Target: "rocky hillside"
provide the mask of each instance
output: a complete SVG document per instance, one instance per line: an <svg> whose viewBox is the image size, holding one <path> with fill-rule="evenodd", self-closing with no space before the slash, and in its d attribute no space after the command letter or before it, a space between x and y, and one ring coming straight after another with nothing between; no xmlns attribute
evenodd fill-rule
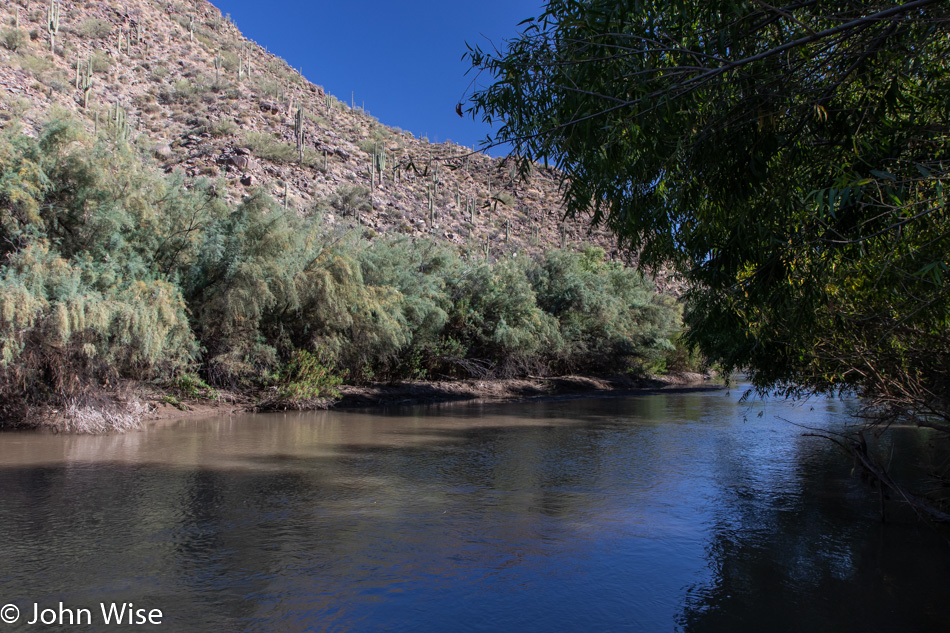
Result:
<svg viewBox="0 0 950 633"><path fill-rule="evenodd" d="M526 183L514 177L514 164L450 143L434 144L378 122L374 117L307 81L286 62L245 37L215 6L203 0L58 0L58 17L49 0L11 0L4 5L0 35L0 128L17 118L34 130L56 108L66 108L85 118L88 129L125 136L167 172L179 171L188 179L207 177L220 182L220 195L232 202L258 186L300 213L323 212L326 222L362 225L365 233L394 232L414 236L430 235L452 242L473 253L531 252L545 247L595 242L619 258L608 234L592 232L583 220L563 221L556 172L537 166Z"/></svg>

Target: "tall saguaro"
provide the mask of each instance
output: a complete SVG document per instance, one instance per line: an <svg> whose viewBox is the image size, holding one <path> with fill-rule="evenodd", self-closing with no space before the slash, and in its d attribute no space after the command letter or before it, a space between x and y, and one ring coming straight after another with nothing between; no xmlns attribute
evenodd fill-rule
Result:
<svg viewBox="0 0 950 633"><path fill-rule="evenodd" d="M51 48L51 52L55 54L55 38L59 28L60 6L58 0L50 0L50 5L48 9L47 20L47 29L50 35Z"/></svg>
<svg viewBox="0 0 950 633"><path fill-rule="evenodd" d="M298 150L299 162L302 166L303 162L304 130L304 112L302 109L298 109L295 118L295 135L296 145Z"/></svg>

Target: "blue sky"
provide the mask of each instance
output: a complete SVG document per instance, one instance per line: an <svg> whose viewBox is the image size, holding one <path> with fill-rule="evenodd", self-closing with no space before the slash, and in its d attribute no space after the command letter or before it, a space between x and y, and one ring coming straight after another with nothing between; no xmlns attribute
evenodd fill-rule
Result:
<svg viewBox="0 0 950 633"><path fill-rule="evenodd" d="M461 59L466 42L482 44L483 49L518 34L518 22L541 13L542 0L411 1L369 0L350 2L343 0L211 0L225 14L229 13L243 33L299 69L311 82L318 84L343 101L349 102L353 92L357 106L361 104L384 124L408 130L419 136L426 134L431 142L450 140L468 146L481 141L489 132L489 127L468 117L461 120L453 110L474 77Z"/></svg>

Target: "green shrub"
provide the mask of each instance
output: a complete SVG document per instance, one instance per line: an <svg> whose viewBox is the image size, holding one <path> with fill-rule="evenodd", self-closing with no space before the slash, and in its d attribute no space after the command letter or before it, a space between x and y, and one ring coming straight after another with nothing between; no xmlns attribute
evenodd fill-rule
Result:
<svg viewBox="0 0 950 633"><path fill-rule="evenodd" d="M154 82L160 82L166 78L170 72L167 66L161 65L156 65L151 71L149 77Z"/></svg>
<svg viewBox="0 0 950 633"><path fill-rule="evenodd" d="M45 57L28 54L20 54L16 60L17 65L22 69L27 71L38 77L43 73L49 70L53 67L53 62L49 59Z"/></svg>
<svg viewBox="0 0 950 633"><path fill-rule="evenodd" d="M234 135L238 129L233 120L227 118L223 118L213 122L209 127L208 130L212 137L219 138L221 137Z"/></svg>
<svg viewBox="0 0 950 633"><path fill-rule="evenodd" d="M194 237L186 227L219 209L205 194L185 190L183 185L146 171L130 147L88 138L76 122L60 118L47 125L38 141L8 132L0 138L0 241L3 258L0 274L0 396L40 400L71 398L98 384L118 378L160 378L170 376L195 360L198 352L181 289L171 278L190 258L188 247Z"/></svg>
<svg viewBox="0 0 950 633"><path fill-rule="evenodd" d="M91 65L93 72L98 73L106 73L114 66L114 62L111 56L99 51L95 51L90 55L88 63Z"/></svg>
<svg viewBox="0 0 950 633"><path fill-rule="evenodd" d="M372 210L370 199L370 193L368 188L358 185L342 185L335 191L330 200L330 205L342 215L347 216L354 216L361 212L367 212Z"/></svg>
<svg viewBox="0 0 950 633"><path fill-rule="evenodd" d="M19 29L10 29L8 30L4 30L0 38L7 49L14 52L25 46L28 40L25 32Z"/></svg>
<svg viewBox="0 0 950 633"><path fill-rule="evenodd" d="M337 388L342 382L342 378L327 365L327 354L313 353L299 350L294 352L291 358L279 371L276 381L276 390L279 399L294 402L338 397L340 392Z"/></svg>
<svg viewBox="0 0 950 633"><path fill-rule="evenodd" d="M671 339L672 349L668 351L662 359L661 364L658 368L661 373L680 373L689 372L700 373L705 371L708 367L707 362L695 346L689 346L681 333Z"/></svg>
<svg viewBox="0 0 950 633"><path fill-rule="evenodd" d="M214 41L206 32L202 31L195 31L194 37L197 41L201 43L210 49L214 49Z"/></svg>
<svg viewBox="0 0 950 633"><path fill-rule="evenodd" d="M293 161L297 158L297 152L296 147L287 143L283 143L270 134L257 132L249 132L245 137L245 144L253 151L255 156L278 163L289 163Z"/></svg>
<svg viewBox="0 0 950 633"><path fill-rule="evenodd" d="M183 397L191 399L198 399L205 395L210 398L217 398L218 392L210 387L201 377L192 372L184 372L177 377L172 383L174 387Z"/></svg>
<svg viewBox="0 0 950 633"><path fill-rule="evenodd" d="M545 371L548 359L557 354L563 343L557 327L557 320L538 306L535 293L529 282L527 273L532 264L525 256L501 260L493 265L482 262L460 270L447 281L450 294L454 299L447 328L444 335L458 341L469 350L469 356L484 363L494 365L496 374L507 376Z"/></svg>
<svg viewBox="0 0 950 633"><path fill-rule="evenodd" d="M254 152L254 156L280 164L298 163L299 159L298 151L294 143L283 142L272 134L255 132L249 132L245 135L244 144ZM304 166L323 166L323 156L319 155L312 149L304 149Z"/></svg>
<svg viewBox="0 0 950 633"><path fill-rule="evenodd" d="M112 31L112 24L106 21L98 18L88 18L79 24L76 30L78 34L87 39L98 40L108 37Z"/></svg>
<svg viewBox="0 0 950 633"><path fill-rule="evenodd" d="M238 69L241 63L239 56L233 52L223 51L220 54L223 70L230 72L236 72Z"/></svg>
<svg viewBox="0 0 950 633"><path fill-rule="evenodd" d="M638 271L604 260L604 251L598 248L589 248L581 254L562 250L548 251L531 274L540 307L556 318L565 346L559 363L563 370L571 371L594 368L623 370L631 364L653 362L672 350L670 339L680 328L680 309L671 298L658 295Z"/></svg>

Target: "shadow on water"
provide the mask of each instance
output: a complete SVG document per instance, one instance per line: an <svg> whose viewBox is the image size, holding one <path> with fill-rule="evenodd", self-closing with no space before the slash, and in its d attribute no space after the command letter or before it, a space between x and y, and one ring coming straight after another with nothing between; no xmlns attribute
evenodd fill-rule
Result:
<svg viewBox="0 0 950 633"><path fill-rule="evenodd" d="M826 441L801 437L800 429L774 421L777 414L797 422L836 428L847 418L847 403L823 400L800 406L762 401L739 405L719 392L499 405L425 407L384 416L353 412L254 416L181 423L139 434L93 438L17 434L0 444L0 523L7 528L0 546L0 598L28 610L32 604L88 607L115 601L164 610L167 629L178 631L600 631L853 631L896 630L943 631L950 612L942 587L950 564L950 550L939 534L900 514L884 527L877 520L877 500ZM123 630L95 625L82 630Z"/></svg>
<svg viewBox="0 0 950 633"><path fill-rule="evenodd" d="M712 578L689 587L682 610L675 621L688 632L727 631L760 631L766 621L769 631L843 632L938 631L946 628L948 613L946 585L936 580L950 571L950 533L920 521L909 509L888 502L887 523L881 522L878 492L869 485L858 485L850 464L840 453L826 446L799 462L794 475L798 492L765 498L766 489L724 489L706 553ZM926 451L917 432L907 429L891 437L899 446L897 455L918 455Z"/></svg>

